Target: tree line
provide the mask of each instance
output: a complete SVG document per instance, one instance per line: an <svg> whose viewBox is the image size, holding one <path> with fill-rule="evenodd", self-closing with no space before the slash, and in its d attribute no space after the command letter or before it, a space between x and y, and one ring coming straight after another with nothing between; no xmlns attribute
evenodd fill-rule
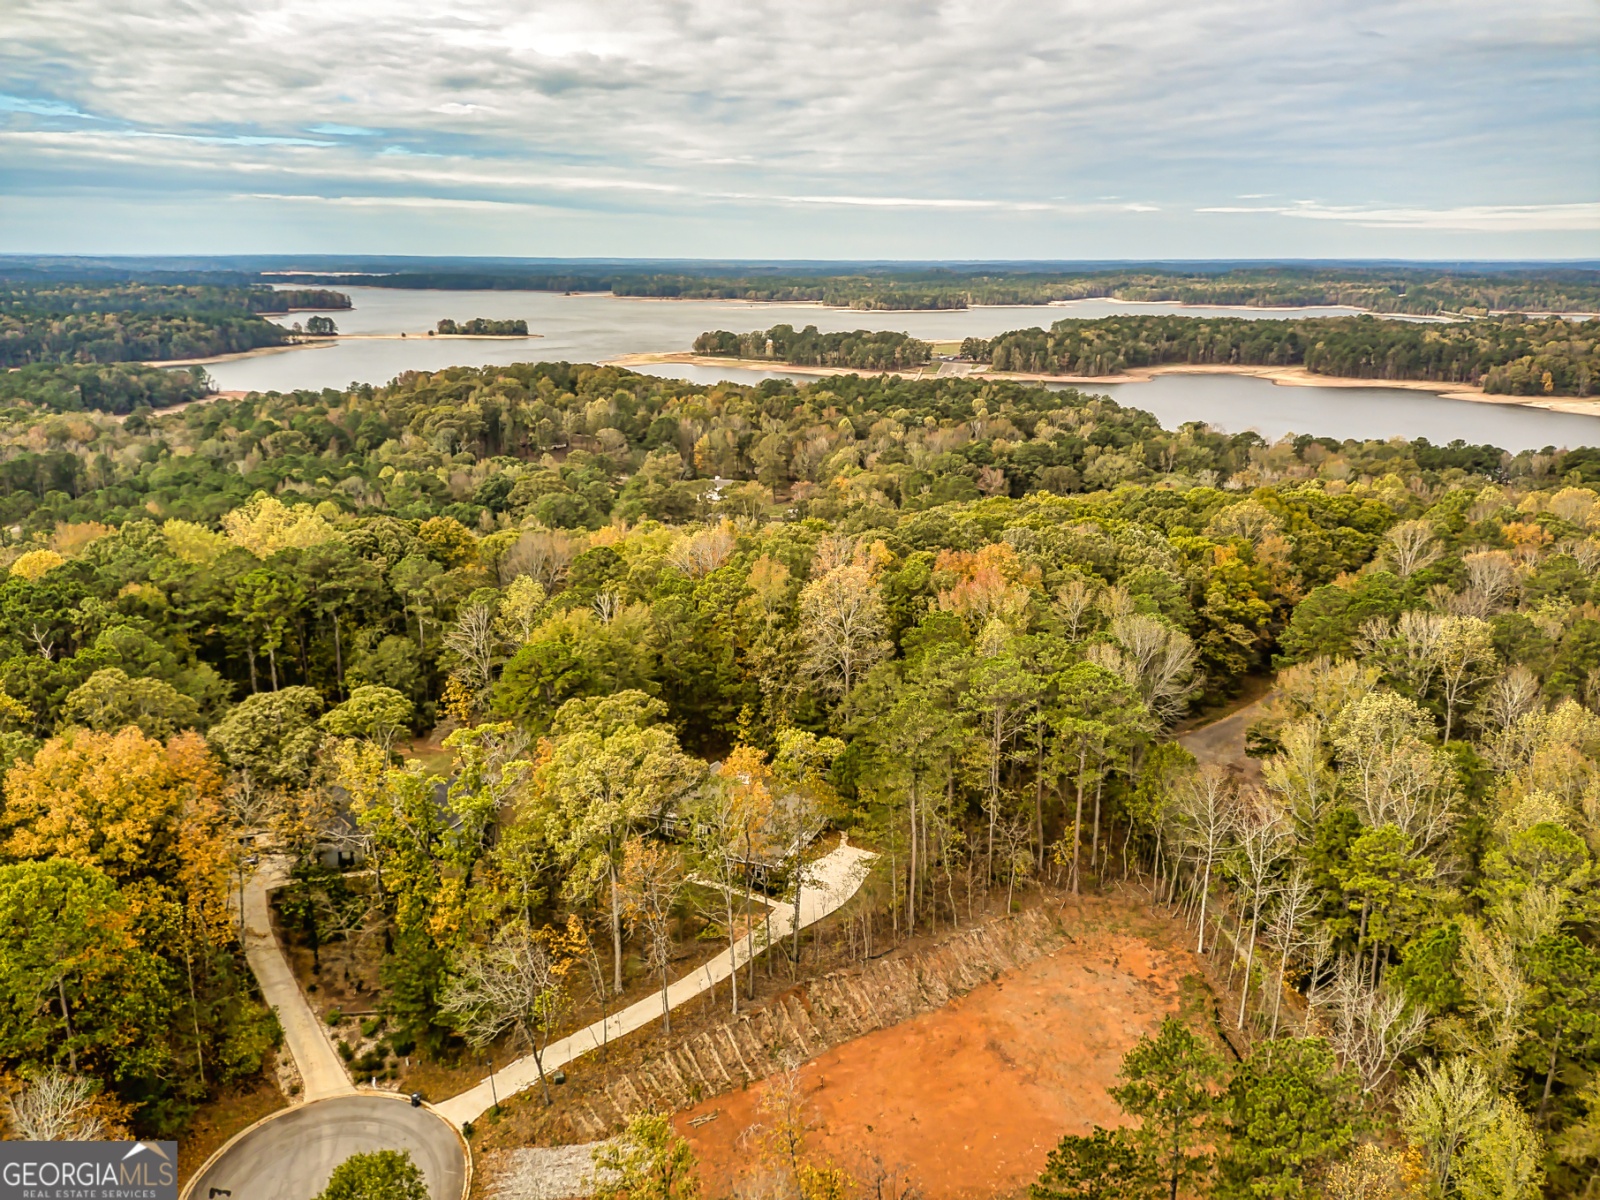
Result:
<svg viewBox="0 0 1600 1200"><path fill-rule="evenodd" d="M441 319L437 324L436 330L438 334L452 335L526 335L529 329L525 319L502 319L474 318L467 321L458 323L452 319Z"/></svg>
<svg viewBox="0 0 1600 1200"><path fill-rule="evenodd" d="M609 291L618 296L814 303L867 310L961 309L974 305L1015 305L1098 298L1257 307L1351 306L1377 312L1415 315L1567 312L1592 313L1600 309L1600 276L1591 268L1534 268L1491 271L1443 267L1385 267L1223 266L1210 270L1131 266L1103 268L901 267L797 270L789 265L730 267L720 264L668 272L620 265L612 268L583 270L459 269L381 273L362 278L365 286L458 290ZM312 277L313 281L339 285L341 276Z"/></svg>
<svg viewBox="0 0 1600 1200"><path fill-rule="evenodd" d="M1600 381L1600 320L1500 318L1448 324L1424 324L1360 317L1263 320L1151 316L1056 321L1048 332L1037 328L963 340L961 356L990 365L992 370L1105 377L1138 368L1172 364L1298 366L1317 374L1379 380L1414 380L1481 385L1487 392L1520 395L1591 395Z"/></svg>
<svg viewBox="0 0 1600 1200"><path fill-rule="evenodd" d="M931 360L932 345L903 333L862 330L821 334L813 324L797 332L791 325L781 324L766 330L740 335L721 330L702 333L693 342L694 353L702 355L779 361L799 365L818 365L871 370L894 370L927 364Z"/></svg>
<svg viewBox="0 0 1600 1200"><path fill-rule="evenodd" d="M131 364L79 365L34 364L0 373L0 404L56 412L98 412L125 416L137 409L159 409L185 403L211 394L212 388L204 368L162 369Z"/></svg>
<svg viewBox="0 0 1600 1200"><path fill-rule="evenodd" d="M0 368L41 363L84 364L205 357L280 344L290 338L289 332L258 314L304 307L349 308L348 296L316 289L280 291L265 286L219 287L200 285L59 283L0 283Z"/></svg>
<svg viewBox="0 0 1600 1200"><path fill-rule="evenodd" d="M1044 492L1066 495L1171 477L1332 480L1418 474L1435 483L1461 472L1520 478L1600 478L1600 452L1584 448L1509 455L1489 446L1298 438L1268 447L1256 434L1222 434L1197 423L1166 431L1148 414L1099 397L997 380L837 377L803 387L788 381L708 387L600 366L522 365L408 374L386 386L218 399L152 424L138 411L122 423L89 413L49 416L18 409L0 421L0 519L31 537L62 522L120 523L153 513L210 524L260 491L332 504L341 514L379 510L412 519L448 514L473 531L531 519L566 532L598 529L614 516L679 522L784 505L799 515L831 519L871 511L875 521L953 501ZM54 367L0 376L43 396Z"/></svg>

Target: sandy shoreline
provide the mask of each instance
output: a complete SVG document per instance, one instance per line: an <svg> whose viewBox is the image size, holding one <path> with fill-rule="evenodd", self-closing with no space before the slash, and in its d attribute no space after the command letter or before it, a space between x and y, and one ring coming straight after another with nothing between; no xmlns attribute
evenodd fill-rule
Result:
<svg viewBox="0 0 1600 1200"><path fill-rule="evenodd" d="M1170 364L1148 368L1136 368L1115 376L1082 376L1011 372L962 371L960 377L1023 382L1098 386L1147 382L1160 375L1237 375L1261 378L1281 386L1396 389L1429 392L1451 400L1537 408L1569 414L1600 417L1600 399L1557 396L1516 396L1484 393L1480 386L1413 380L1390 381L1318 375L1299 367ZM708 367L727 367L824 378L850 374L866 376L898 374L907 379L932 378L938 376L938 364L912 371L889 371L811 366L675 352L625 355L609 360L607 365L623 367L677 363Z"/></svg>
<svg viewBox="0 0 1600 1200"><path fill-rule="evenodd" d="M166 368L207 365L218 363L237 361L308 348L321 348L335 344L336 339L319 339L312 341L306 341L254 348L250 350L206 357L172 360L148 360L139 364L150 367Z"/></svg>
<svg viewBox="0 0 1600 1200"><path fill-rule="evenodd" d="M448 341L516 341L536 339L545 336L537 333L517 334L440 334L423 331L412 333L351 334L341 334L336 336L335 341L373 340L401 340L427 342Z"/></svg>

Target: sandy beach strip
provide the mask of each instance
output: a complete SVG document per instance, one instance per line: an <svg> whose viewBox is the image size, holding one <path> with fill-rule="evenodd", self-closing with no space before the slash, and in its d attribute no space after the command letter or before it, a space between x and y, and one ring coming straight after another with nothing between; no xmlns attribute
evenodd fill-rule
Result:
<svg viewBox="0 0 1600 1200"><path fill-rule="evenodd" d="M139 364L150 367L167 368L208 365L218 363L237 361L308 348L321 348L333 345L337 339L328 338L266 346L243 351L205 357L171 360L147 360Z"/></svg>

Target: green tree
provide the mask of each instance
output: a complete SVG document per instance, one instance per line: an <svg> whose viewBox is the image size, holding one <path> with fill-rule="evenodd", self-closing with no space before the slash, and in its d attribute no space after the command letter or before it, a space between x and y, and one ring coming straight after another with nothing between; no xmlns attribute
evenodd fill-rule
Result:
<svg viewBox="0 0 1600 1200"><path fill-rule="evenodd" d="M131 914L113 882L99 870L60 859L0 866L0 1059L11 1066L41 1069L62 1064L75 1074L81 1067L115 1080L155 1076L169 1064L163 1034L178 1003L170 991L167 965L141 945Z"/></svg>
<svg viewBox="0 0 1600 1200"><path fill-rule="evenodd" d="M1171 1200L1177 1200L1181 1188L1190 1182L1201 1182L1210 1174L1212 1157L1206 1148L1208 1119L1218 1103L1216 1093L1223 1065L1208 1045L1177 1017L1167 1016L1155 1037L1145 1035L1123 1058L1120 1075L1124 1082L1109 1091L1125 1112L1142 1120L1133 1142L1152 1165L1154 1175Z"/></svg>
<svg viewBox="0 0 1600 1200"><path fill-rule="evenodd" d="M334 1169L328 1183L315 1200L431 1200L431 1195L423 1175L408 1151L380 1150L351 1156Z"/></svg>
<svg viewBox="0 0 1600 1200"><path fill-rule="evenodd" d="M1340 1156L1353 1143L1361 1113L1356 1080L1348 1070L1341 1070L1324 1039L1284 1039L1264 1042L1235 1070L1222 1101L1222 1123L1230 1137L1219 1161L1218 1196L1254 1200L1285 1200L1306 1195L1308 1177Z"/></svg>
<svg viewBox="0 0 1600 1200"><path fill-rule="evenodd" d="M297 786L307 783L324 738L316 722L324 700L314 688L300 686L250 695L208 731L208 739L226 762L237 771L246 772L258 783L277 786Z"/></svg>
<svg viewBox="0 0 1600 1200"><path fill-rule="evenodd" d="M148 736L165 739L180 729L193 727L201 722L199 708L193 700L162 680L147 678L130 678L121 668L101 669L68 695L63 712L64 719L100 732L112 732L132 724Z"/></svg>
<svg viewBox="0 0 1600 1200"><path fill-rule="evenodd" d="M1462 1147L1455 1176L1461 1200L1533 1200L1542 1194L1545 1175L1543 1142L1526 1113L1508 1097L1496 1097L1489 1120L1480 1132Z"/></svg>
<svg viewBox="0 0 1600 1200"><path fill-rule="evenodd" d="M1425 886L1435 872L1430 860L1414 852L1414 841L1392 823L1362 832L1349 847L1347 860L1335 868L1335 875L1345 895L1348 909L1358 915L1357 942L1363 948L1370 947L1375 960L1383 948L1416 926L1427 905Z"/></svg>
<svg viewBox="0 0 1600 1200"><path fill-rule="evenodd" d="M700 1192L696 1160L688 1142L674 1133L669 1116L655 1113L639 1113L630 1118L623 1134L598 1146L593 1152L595 1200L698 1200Z"/></svg>
<svg viewBox="0 0 1600 1200"><path fill-rule="evenodd" d="M366 738L386 750L392 745L394 738L410 724L414 717L414 709L410 700L395 689L376 685L366 685L354 689L347 700L336 706L321 718L320 726L334 736Z"/></svg>
<svg viewBox="0 0 1600 1200"><path fill-rule="evenodd" d="M1126 1128L1109 1130L1096 1126L1090 1135L1066 1135L1050 1153L1044 1171L1028 1190L1029 1200L1136 1200L1144 1194L1150 1178L1150 1165L1140 1152Z"/></svg>
<svg viewBox="0 0 1600 1200"><path fill-rule="evenodd" d="M657 721L664 707L639 692L626 692L614 697L570 701L556 714L554 747L537 774L544 793L548 841L569 869L567 887L574 896L591 896L602 890L608 891L613 938L613 988L622 991L622 902L620 882L623 848L631 835L662 817L670 804L685 796L704 768L682 751L673 732Z"/></svg>

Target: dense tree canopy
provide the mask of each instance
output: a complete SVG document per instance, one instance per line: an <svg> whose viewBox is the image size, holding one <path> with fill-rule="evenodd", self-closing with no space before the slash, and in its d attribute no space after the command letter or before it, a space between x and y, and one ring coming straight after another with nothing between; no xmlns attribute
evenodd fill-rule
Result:
<svg viewBox="0 0 1600 1200"><path fill-rule="evenodd" d="M349 298L339 293L313 289L279 291L267 286L236 287L164 284L0 283L0 368L41 362L96 363L197 358L279 344L289 339L290 332L257 314L286 312L303 307L349 308Z"/></svg>
<svg viewBox="0 0 1600 1200"><path fill-rule="evenodd" d="M1315 374L1390 381L1417 380L1482 385L1487 392L1523 395L1553 394L1587 396L1600 387L1600 320L1499 318L1436 325L1354 317L1277 320L1176 316L1132 316L1056 322L1048 332L1037 328L963 341L962 355L987 364L995 371L1105 377L1137 368L1176 364L1205 365L1300 366Z"/></svg>
<svg viewBox="0 0 1600 1200"><path fill-rule="evenodd" d="M841 377L810 385L700 386L598 367L540 364L408 375L385 388L225 398L136 419L12 409L0 441L5 578L0 584L0 893L71 916L46 930L15 921L0 954L0 1066L88 1072L134 1109L135 1127L173 1129L219 1082L258 1070L273 1028L249 991L226 906L246 837L268 836L295 864L285 909L316 947L349 938L372 947L391 1053L434 1057L501 1036L538 1048L583 976L600 1003L670 976L685 877L723 881L705 936L733 945L760 925L733 907L754 880L779 904L798 903L813 835L831 824L881 851L871 893L900 934L944 926L1048 884L1082 893L1127 873L1197 924L1197 951L1238 957L1240 988L1216 1018L1260 1041L1245 1067L1222 1071L1201 1041L1166 1032L1127 1064L1120 1098L1155 1134L1089 1136L1062 1148L1040 1195L1098 1195L1087 1172L1285 1197L1345 1156L1367 1116L1392 1103L1467 1189L1524 1169L1533 1146L1557 1183L1587 1171L1585 1083L1599 1065L1593 908L1600 683L1600 457L1585 449L1510 456L1488 447L1225 436L1196 423L1175 431L1107 400L1005 382ZM1275 670L1277 699L1251 732L1264 769L1257 792L1194 765L1169 734L1187 713ZM1445 1144L1423 1063L1465 1056L1485 1072L1484 1134L1469 1152ZM443 748L409 761L410 736L439 728ZM104 968L131 945L144 950L120 976ZM330 849L362 861L349 875L328 867Z"/></svg>
<svg viewBox="0 0 1600 1200"><path fill-rule="evenodd" d="M1376 312L1430 315L1446 312L1485 315L1496 311L1593 312L1600 308L1600 283L1593 268L1529 268L1487 272L1431 266L1397 267L1218 266L1212 269L1175 270L1163 267L1051 268L856 266L846 273L823 265L807 270L784 264L730 269L720 265L666 272L622 265L611 268L532 270L516 266L396 271L363 277L366 286L460 290L610 291L617 295L703 299L823 303L858 309L961 309L975 304L1012 305L1095 298L1263 307L1352 306ZM348 281L336 275L311 280L336 286Z"/></svg>

